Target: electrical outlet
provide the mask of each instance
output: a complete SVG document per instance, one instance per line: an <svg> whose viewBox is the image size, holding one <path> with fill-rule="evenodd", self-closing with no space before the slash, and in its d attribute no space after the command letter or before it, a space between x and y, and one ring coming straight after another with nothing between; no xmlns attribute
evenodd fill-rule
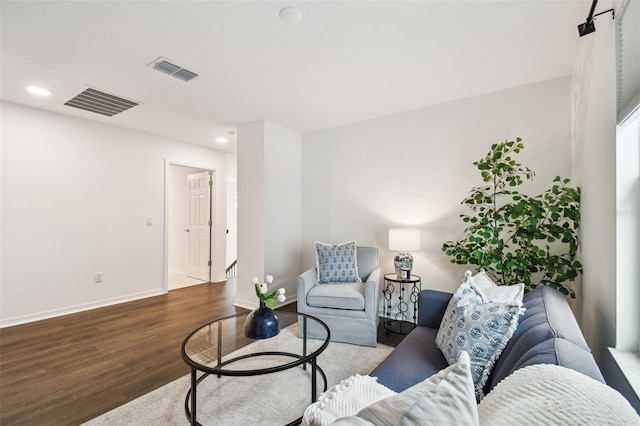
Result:
<svg viewBox="0 0 640 426"><path fill-rule="evenodd" d="M152 217L146 217L146 226L153 226L153 224Z"/></svg>
<svg viewBox="0 0 640 426"><path fill-rule="evenodd" d="M95 275L95 283L102 283L103 281L103 272L96 272Z"/></svg>

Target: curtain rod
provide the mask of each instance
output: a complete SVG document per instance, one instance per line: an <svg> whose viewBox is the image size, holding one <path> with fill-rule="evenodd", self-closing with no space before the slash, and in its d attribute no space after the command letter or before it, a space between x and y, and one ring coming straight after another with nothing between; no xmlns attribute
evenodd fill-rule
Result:
<svg viewBox="0 0 640 426"><path fill-rule="evenodd" d="M613 8L596 14L594 16L595 9L597 4L597 0L593 0L589 13L589 14L584 23L578 25L578 29L580 37L595 32L595 23L594 18L600 15L610 12L612 13L612 19L615 19L615 13Z"/></svg>

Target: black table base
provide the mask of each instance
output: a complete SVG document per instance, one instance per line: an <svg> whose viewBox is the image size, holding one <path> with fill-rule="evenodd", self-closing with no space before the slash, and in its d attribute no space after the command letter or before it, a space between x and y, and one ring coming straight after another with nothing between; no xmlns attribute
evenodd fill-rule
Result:
<svg viewBox="0 0 640 426"><path fill-rule="evenodd" d="M196 413L197 407L197 385L212 373L204 373L197 379L197 369L191 368L191 388L187 393L184 406L186 415L192 426L203 426L196 419L196 415L191 413ZM315 402L317 397L317 371L321 375L324 383L323 392L327 390L327 381L326 376L321 367L317 365L317 358L312 358L308 363L311 367L311 403ZM258 352L244 355L228 360L220 364L223 366L248 358L259 356L285 356L300 359L304 357L298 354L282 352ZM260 370L260 375L269 374L285 370L282 366ZM253 371L235 371L233 376L253 376L258 375ZM285 425L288 426L299 425L302 419L302 416ZM306 370L306 362L301 367Z"/></svg>

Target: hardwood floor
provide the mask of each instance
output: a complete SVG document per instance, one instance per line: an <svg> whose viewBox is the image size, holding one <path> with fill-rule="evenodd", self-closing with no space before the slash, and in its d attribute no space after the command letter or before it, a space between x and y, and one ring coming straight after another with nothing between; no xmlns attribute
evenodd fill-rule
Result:
<svg viewBox="0 0 640 426"><path fill-rule="evenodd" d="M3 426L14 425L77 425L189 373L188 367L181 358L180 347L187 335L197 327L216 318L244 310L233 306L235 291L232 284L220 283L209 283L172 291L164 295L36 322L0 329L0 422Z"/></svg>
<svg viewBox="0 0 640 426"><path fill-rule="evenodd" d="M233 306L236 286L230 283L209 283L171 291L168 294L31 323L0 329L0 424L4 426L15 425L78 425L189 373L189 369L181 357L180 351L182 343L189 333L199 326L218 318L245 310ZM395 347L403 337L387 333L380 325L378 341ZM281 308L296 311L296 303Z"/></svg>

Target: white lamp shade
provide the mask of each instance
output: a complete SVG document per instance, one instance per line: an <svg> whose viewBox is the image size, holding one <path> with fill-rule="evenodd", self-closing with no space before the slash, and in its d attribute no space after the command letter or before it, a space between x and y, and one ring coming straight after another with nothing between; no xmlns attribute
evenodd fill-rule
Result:
<svg viewBox="0 0 640 426"><path fill-rule="evenodd" d="M421 236L420 229L414 228L389 228L389 250L405 252L415 251L419 251L421 247Z"/></svg>

